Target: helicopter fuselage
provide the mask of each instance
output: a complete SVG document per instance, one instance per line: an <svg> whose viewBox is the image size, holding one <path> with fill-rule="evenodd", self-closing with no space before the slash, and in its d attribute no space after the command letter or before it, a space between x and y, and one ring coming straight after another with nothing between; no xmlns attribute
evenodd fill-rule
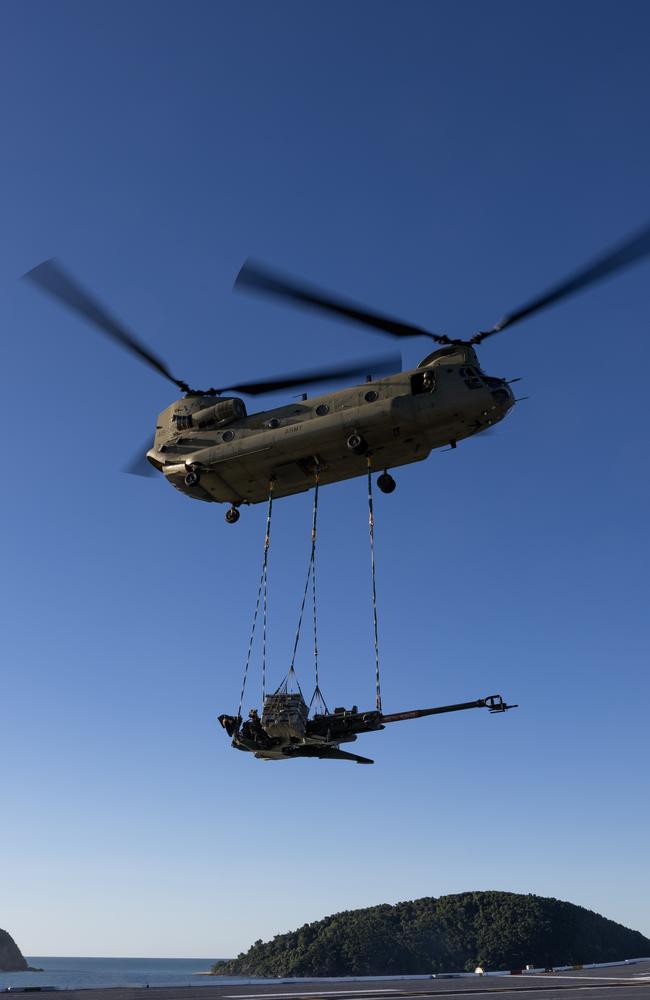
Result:
<svg viewBox="0 0 650 1000"><path fill-rule="evenodd" d="M238 274L234 287L357 324L396 339L426 337L442 346L413 369L366 384L248 415L242 399L222 395L227 392L253 395L363 375L368 370L383 374L398 362L372 361L299 372L269 379L233 383L200 392L172 373L168 366L55 261L46 259L24 276L187 394L159 415L154 443L145 456L179 490L195 499L232 504L225 518L233 524L239 516L238 505L263 502L273 481L275 496L287 496L310 489L317 469L320 483L327 484L363 475L368 467L385 470L425 459L433 449L459 442L503 419L516 401L506 380L483 374L472 347L650 255L650 225L641 230L509 313L492 326L477 332L468 340L457 340L371 309L247 259ZM386 493L395 489L393 477L382 473L376 484Z"/></svg>
<svg viewBox="0 0 650 1000"><path fill-rule="evenodd" d="M423 460L436 448L452 445L478 433L504 418L516 401L506 380L484 375L471 345L459 344L433 351L416 369L249 415L241 399L190 394L168 407L158 418L155 441L147 456L173 486L194 499L235 505L259 503L267 498L272 478L276 497L292 495L312 488L317 468L321 485L366 474L369 454L373 470L389 469Z"/></svg>

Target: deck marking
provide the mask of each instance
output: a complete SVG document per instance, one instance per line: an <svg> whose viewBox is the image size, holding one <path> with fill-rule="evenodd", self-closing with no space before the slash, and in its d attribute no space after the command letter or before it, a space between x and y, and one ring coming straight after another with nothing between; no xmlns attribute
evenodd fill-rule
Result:
<svg viewBox="0 0 650 1000"><path fill-rule="evenodd" d="M265 997L270 998L276 998L293 997L297 998L305 996L353 996L358 994L379 993L386 994L403 992L399 989L394 989L387 988L374 990L367 988L366 989L348 990L331 990L325 989L317 991L304 991L300 990L288 992L276 993L240 994L228 995L224 995L224 1000L258 1000Z"/></svg>
<svg viewBox="0 0 650 1000"><path fill-rule="evenodd" d="M637 982L643 979L650 979L650 976L644 976L638 975L630 977L597 976L577 975L549 973L545 974L539 973L524 973L519 974L521 978L536 978L545 979L551 981L560 979L567 980L607 981L628 983L632 980Z"/></svg>
<svg viewBox="0 0 650 1000"><path fill-rule="evenodd" d="M596 977L577 977L573 976L553 977L549 976L519 976L515 978L545 978L549 984L545 987L517 986L507 977L509 984L485 990L461 989L450 988L443 991L406 991L398 989L372 989L348 991L334 991L325 989L317 991L298 991L279 993L241 994L222 995L222 1000L262 1000L262 998L281 998L292 997L296 1000L301 1000L302 997L321 997L325 1000L330 997L362 995L369 998L379 994L397 994L405 1000L411 997L421 1000L448 995L470 994L474 996L492 996L496 993L527 992L544 992L555 989L563 992L570 991L584 991L608 988L606 984L590 986L583 985L569 986L564 983L554 988L551 984L553 979L574 980L588 980ZM634 980L621 978L614 981L618 983L641 986L642 982L640 978ZM503 977L493 976L492 980L499 980ZM610 979L610 988L614 988Z"/></svg>

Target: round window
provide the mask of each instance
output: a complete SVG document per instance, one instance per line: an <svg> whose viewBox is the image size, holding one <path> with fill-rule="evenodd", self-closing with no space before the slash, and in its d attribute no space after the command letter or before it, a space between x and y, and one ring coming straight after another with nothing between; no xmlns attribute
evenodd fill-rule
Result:
<svg viewBox="0 0 650 1000"><path fill-rule="evenodd" d="M222 435L222 440L225 442L229 442L233 440L235 436L234 431L230 430L226 430Z"/></svg>
<svg viewBox="0 0 650 1000"><path fill-rule="evenodd" d="M323 416L329 413L329 406L326 404L321 404L316 407L316 415Z"/></svg>
<svg viewBox="0 0 650 1000"><path fill-rule="evenodd" d="M368 402L375 402L378 398L378 394L376 390L371 390L365 393L365 400Z"/></svg>
<svg viewBox="0 0 650 1000"><path fill-rule="evenodd" d="M266 427L272 429L276 428L280 426L280 420L277 418L272 418L266 422Z"/></svg>

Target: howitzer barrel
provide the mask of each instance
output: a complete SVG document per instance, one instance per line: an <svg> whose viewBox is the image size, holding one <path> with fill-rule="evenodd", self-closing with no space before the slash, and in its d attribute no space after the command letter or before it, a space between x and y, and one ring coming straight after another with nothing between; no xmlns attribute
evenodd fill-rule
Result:
<svg viewBox="0 0 650 1000"><path fill-rule="evenodd" d="M432 708L395 713L381 716L381 722L387 723L419 718L428 716L477 708L489 708L490 712L502 712L516 706L508 706L499 695L494 695L484 698L469 702Z"/></svg>

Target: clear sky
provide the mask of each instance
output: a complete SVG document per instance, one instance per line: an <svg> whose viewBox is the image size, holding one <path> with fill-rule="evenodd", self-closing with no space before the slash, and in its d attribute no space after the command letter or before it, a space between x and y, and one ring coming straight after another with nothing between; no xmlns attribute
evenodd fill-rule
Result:
<svg viewBox="0 0 650 1000"><path fill-rule="evenodd" d="M0 843L0 920L27 954L222 956L336 910L487 887L556 896L587 906L650 935L648 845L648 374L650 367L650 262L483 344L479 355L488 374L521 377L522 402L494 434L397 472L398 492L377 498L376 525L384 706L393 711L501 693L522 706L503 718L477 713L402 724L356 744L378 762L371 769L329 761L264 764L231 749L215 717L236 707L261 558L264 510L247 509L236 527L225 525L223 507L192 502L163 483L125 476L119 471L174 397L167 384L18 278L45 257L57 256L189 381L222 384L391 349L381 336L230 292L234 275L249 254L399 316L458 336L470 335L650 218L649 6L642 2L219 2L3 2L0 14L0 310L4 423ZM360 480L324 489L321 498L321 670L329 704L373 705L373 663L365 485ZM287 664L308 552L310 500L305 496L277 503L270 573L272 675L279 681ZM428 341L406 341L403 364L413 366L430 350ZM310 657L305 645L298 668L309 689Z"/></svg>

